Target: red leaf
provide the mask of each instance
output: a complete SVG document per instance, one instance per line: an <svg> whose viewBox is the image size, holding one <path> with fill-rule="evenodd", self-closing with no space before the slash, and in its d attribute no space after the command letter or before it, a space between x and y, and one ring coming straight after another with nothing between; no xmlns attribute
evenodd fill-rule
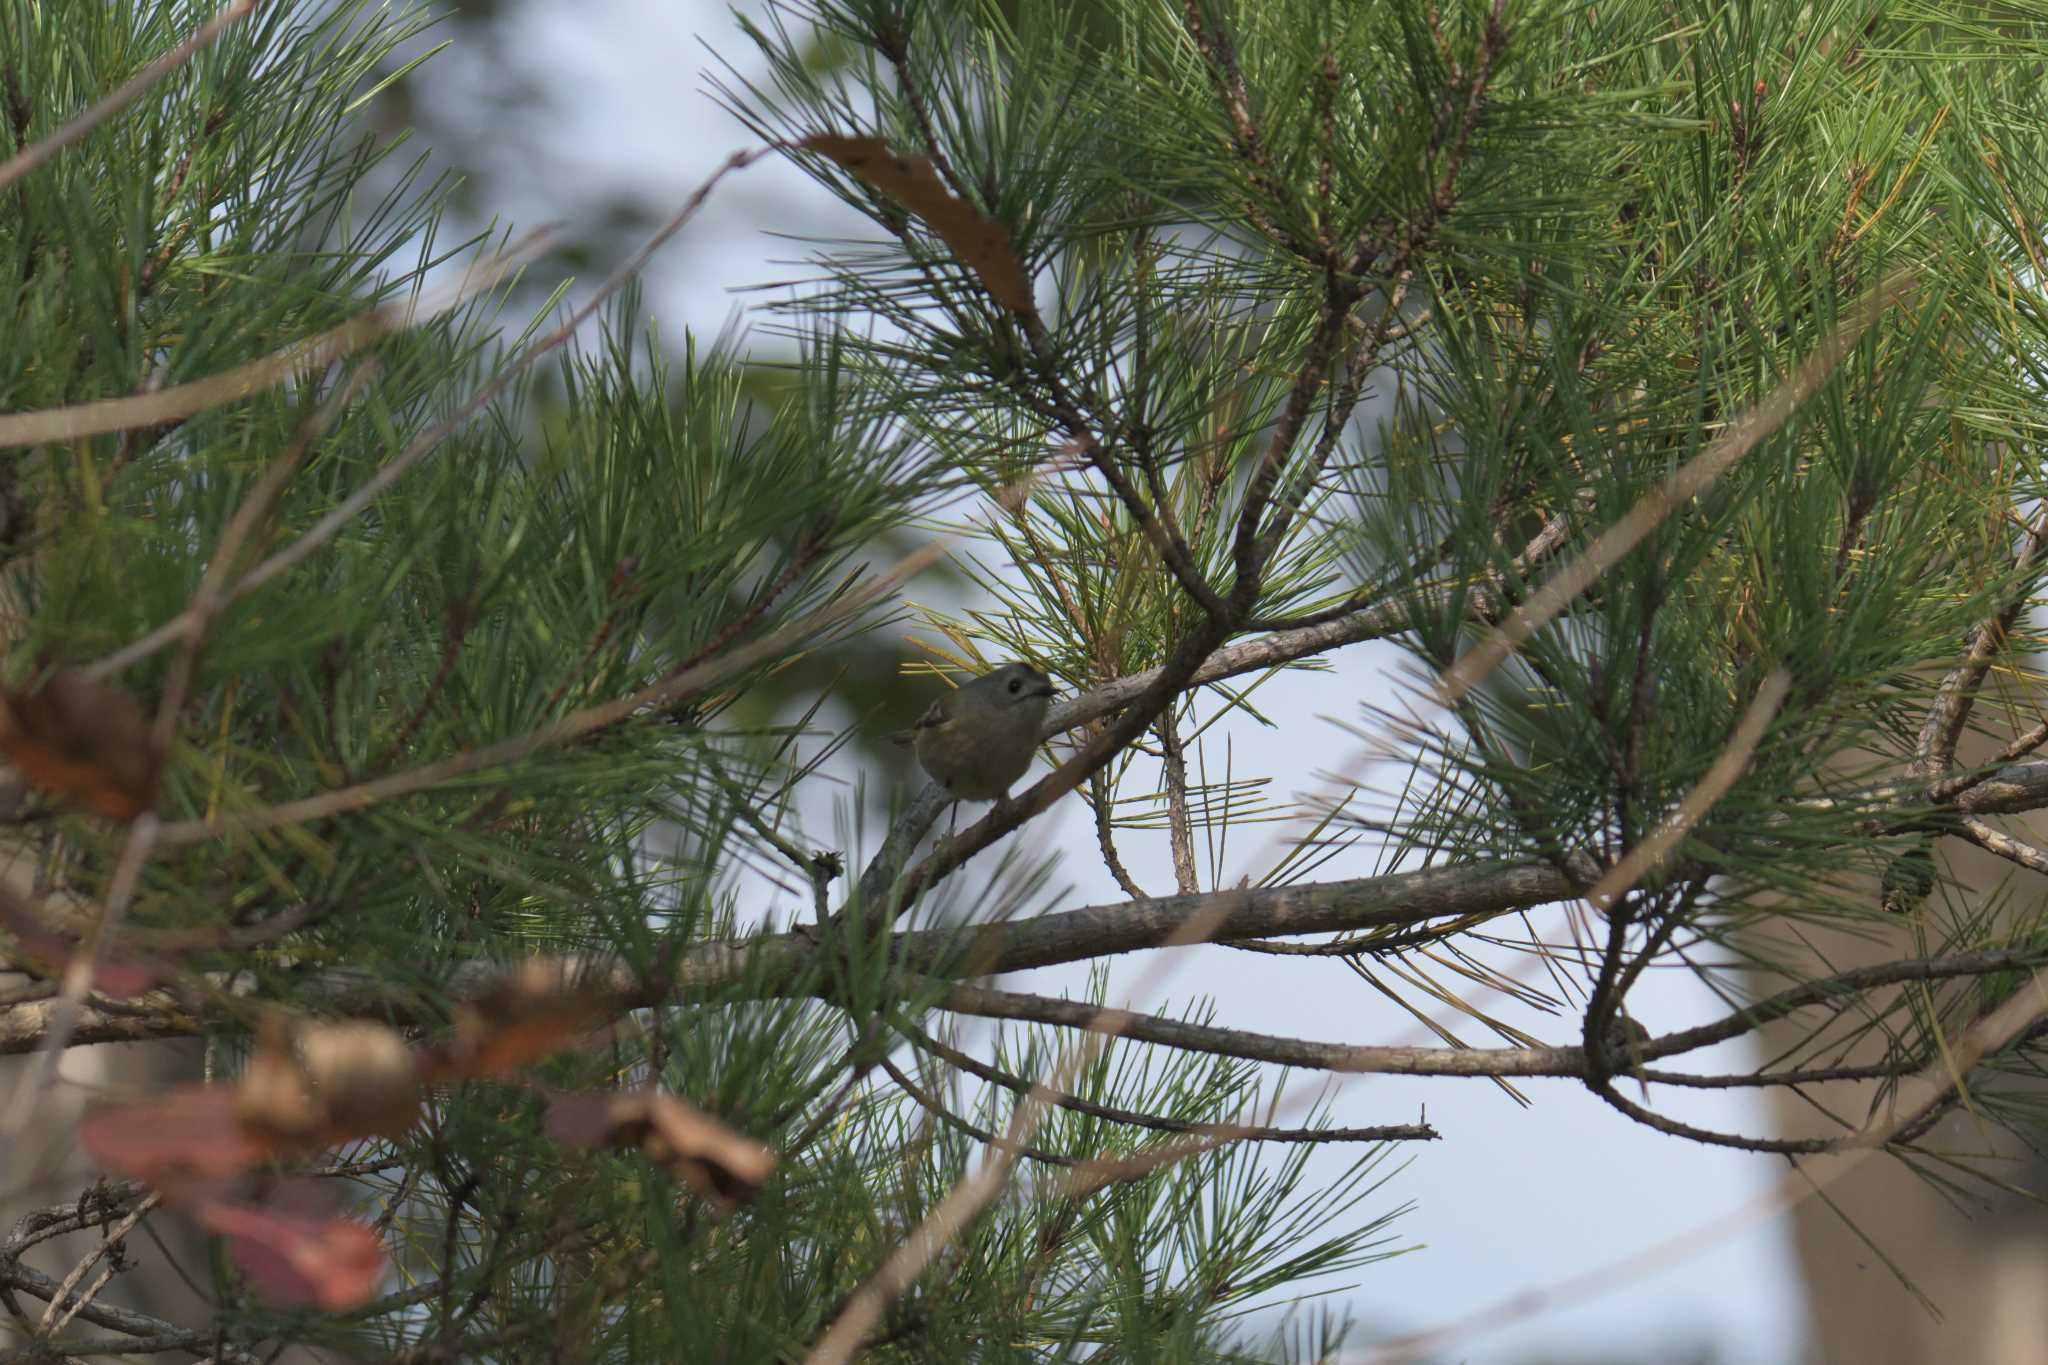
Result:
<svg viewBox="0 0 2048 1365"><path fill-rule="evenodd" d="M328 1312L340 1312L363 1304L375 1294L384 1277L387 1263L384 1250L374 1231L358 1221L277 1207L244 1206L209 1200L191 1209L196 1221L227 1238L230 1255L262 1296L279 1305L313 1304Z"/></svg>
<svg viewBox="0 0 2048 1365"><path fill-rule="evenodd" d="M155 1100L97 1108L86 1115L79 1127L80 1141L93 1157L110 1170L159 1186L182 1177L215 1178L234 1174L278 1154L274 1141L245 1127L238 1117L234 1092L226 1087L201 1085L175 1090Z"/></svg>

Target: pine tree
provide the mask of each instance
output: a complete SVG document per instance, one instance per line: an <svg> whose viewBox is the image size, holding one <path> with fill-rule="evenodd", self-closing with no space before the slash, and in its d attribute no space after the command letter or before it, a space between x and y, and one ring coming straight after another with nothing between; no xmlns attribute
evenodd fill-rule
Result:
<svg viewBox="0 0 2048 1365"><path fill-rule="evenodd" d="M28 0L0 8L0 258L13 305L0 356L0 539L7 634L0 730L10 788L0 1132L34 1124L68 1049L203 1039L204 1078L106 1099L77 1133L111 1178L81 1191L9 1167L40 1204L0 1245L0 1306L38 1359L174 1352L239 1362L292 1344L388 1360L1337 1359L1342 1318L1305 1310L1273 1337L1237 1325L1245 1306L1362 1279L1394 1243L1392 1160L1427 1124L1348 1129L1274 1091L1274 1069L1581 1082L1630 1124L1792 1159L1815 1186L1873 1153L1949 1182L1994 1177L1939 1140L1951 1113L2035 1137L2048 934L2018 884L1968 885L1946 863L1961 844L2048 872L2012 818L2048 803L2029 647L2048 530L2031 439L2042 376L2043 33L2015 7L1904 13L1865 3L1674 9L1664 4L817 0L740 24L770 73L721 92L757 134L612 278L529 308L515 286L546 234L448 235L448 184L352 126L423 22L368 3ZM967 615L920 609L942 674L1028 659L1059 683L1039 770L1004 801L954 812L934 784L822 847L785 820L839 742L749 703L782 672L884 630L941 555L960 562L988 603ZM1343 958L1506 1045L1256 1035L1199 1008L1138 1014L987 985L990 974L1185 944ZM795 358L768 380L744 339L671 336L637 304L632 273L749 165L788 157L873 222L869 240L808 243L809 273L756 319ZM1336 794L1287 807L1190 759L1204 726L1256 702L1259 681L1371 639L1407 652L1406 691L1362 702ZM1709 1132L1672 1116L1679 1087L1846 1087L1820 1136ZM1064 799L1085 802L1125 903L1074 908L1007 838ZM179 1269L206 1302L188 1321L123 1308L109 1275L170 1222L216 1239ZM1628 996L1654 967L1695 971L1729 996L1726 1015L1660 1036L1629 1019ZM1259 876L1226 886L1197 841L1272 815L1289 831ZM1688 1071L1688 1054L1781 1023L1796 1045L1733 1076ZM1548 999L1571 1024L1541 1043L1489 1017L1493 987ZM1153 838L1171 849L1176 893L1146 896L1117 850ZM1816 932L1860 933L1898 950L1845 970L1810 952ZM1335 1180L1307 1179L1307 1154L1328 1143L1359 1153ZM992 1047L958 1047L953 1020L1005 1020ZM89 1253L37 1270L54 1237L85 1232ZM1367 785L1362 760L1392 756L1406 780Z"/></svg>

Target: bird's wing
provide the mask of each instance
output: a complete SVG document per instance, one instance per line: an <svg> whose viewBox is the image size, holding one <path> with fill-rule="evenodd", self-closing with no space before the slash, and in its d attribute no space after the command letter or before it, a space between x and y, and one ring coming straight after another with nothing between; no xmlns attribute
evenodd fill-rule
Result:
<svg viewBox="0 0 2048 1365"><path fill-rule="evenodd" d="M914 744L920 732L943 724L947 718L944 705L945 698L934 701L910 728L892 732L888 737L892 743L900 747L908 747Z"/></svg>

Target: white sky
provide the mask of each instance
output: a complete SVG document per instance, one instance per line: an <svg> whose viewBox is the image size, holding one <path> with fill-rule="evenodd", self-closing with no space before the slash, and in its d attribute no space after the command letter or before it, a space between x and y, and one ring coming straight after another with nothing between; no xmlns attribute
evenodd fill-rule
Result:
<svg viewBox="0 0 2048 1365"><path fill-rule="evenodd" d="M1569 1081L1525 1081L1526 1111L1487 1081L1355 1077L1341 1090L1332 1122L1357 1125L1412 1121L1424 1109L1445 1140L1407 1148L1412 1164L1365 1206L1367 1215L1411 1199L1419 1206L1393 1229L1425 1250L1357 1271L1350 1301L1360 1322L1391 1331L1436 1326L1522 1291L1539 1289L1726 1211L1771 1184L1783 1168L1775 1159L1695 1146L1634 1125ZM452 120L484 106L486 91L525 81L545 93L533 106L493 112L476 146L490 149L495 211L514 226L577 219L600 187L631 186L655 205L676 204L747 136L701 91L710 59L699 33L745 69L752 52L723 6L704 0L527 0L496 29L468 35L427 67L419 96ZM1691 1358L1702 1345L1745 1365L1789 1365L1803 1358L1804 1314L1797 1269L1782 1220L1609 1295L1544 1314L1473 1344L1454 1358L1485 1365L1541 1359L1654 1362ZM648 306L673 342L684 325L712 335L747 301L731 291L792 273L771 263L796 253L764 227L828 232L849 225L844 210L792 169L769 161L728 180L695 225L665 251L649 275ZM1206 946L1182 951L1162 992L1117 1002L1148 1010L1210 995L1225 1025L1335 1042L1429 1042L1414 1023L1332 960L1265 957ZM1389 701L1391 650L1356 646L1333 655L1333 673L1283 675L1256 695L1269 715L1355 719L1358 700ZM1330 722L1301 720L1272 731L1232 720L1239 772L1255 754L1283 792L1300 789L1356 744ZM1025 833L1044 847L1067 850L1057 872L1076 906L1124 899L1100 864L1083 802L1075 798ZM1631 996L1631 1008L1655 1032L1718 1015L1718 1003L1688 976L1658 976ZM1752 1093L1688 1095L1682 1117L1725 1130L1767 1133L1770 1118ZM1173 882L1163 838L1124 835L1123 851L1140 886L1169 890ZM1064 969L1021 974L1003 984L1050 994L1082 989L1084 972ZM1507 1012L1546 1042L1576 1042L1576 1022ZM830 842L833 812L822 804L804 814L814 840ZM1158 955L1143 954L1116 963L1119 993ZM1367 875L1363 853L1338 858L1319 877ZM1236 838L1236 870L1263 838ZM1480 1047L1494 1041L1469 1023L1459 1034ZM1335 1149L1316 1157L1329 1170L1348 1158ZM1538 924L1555 931L1562 910L1550 907Z"/></svg>

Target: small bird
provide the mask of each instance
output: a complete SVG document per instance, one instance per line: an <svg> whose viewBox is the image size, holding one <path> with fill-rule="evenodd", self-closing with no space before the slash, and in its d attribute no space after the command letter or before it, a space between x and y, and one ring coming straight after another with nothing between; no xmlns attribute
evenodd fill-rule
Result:
<svg viewBox="0 0 2048 1365"><path fill-rule="evenodd" d="M1054 690L1049 678L1028 664L1010 662L980 676L934 701L914 727L897 738L912 743L922 768L958 799L1006 802L1009 789L1030 767Z"/></svg>

